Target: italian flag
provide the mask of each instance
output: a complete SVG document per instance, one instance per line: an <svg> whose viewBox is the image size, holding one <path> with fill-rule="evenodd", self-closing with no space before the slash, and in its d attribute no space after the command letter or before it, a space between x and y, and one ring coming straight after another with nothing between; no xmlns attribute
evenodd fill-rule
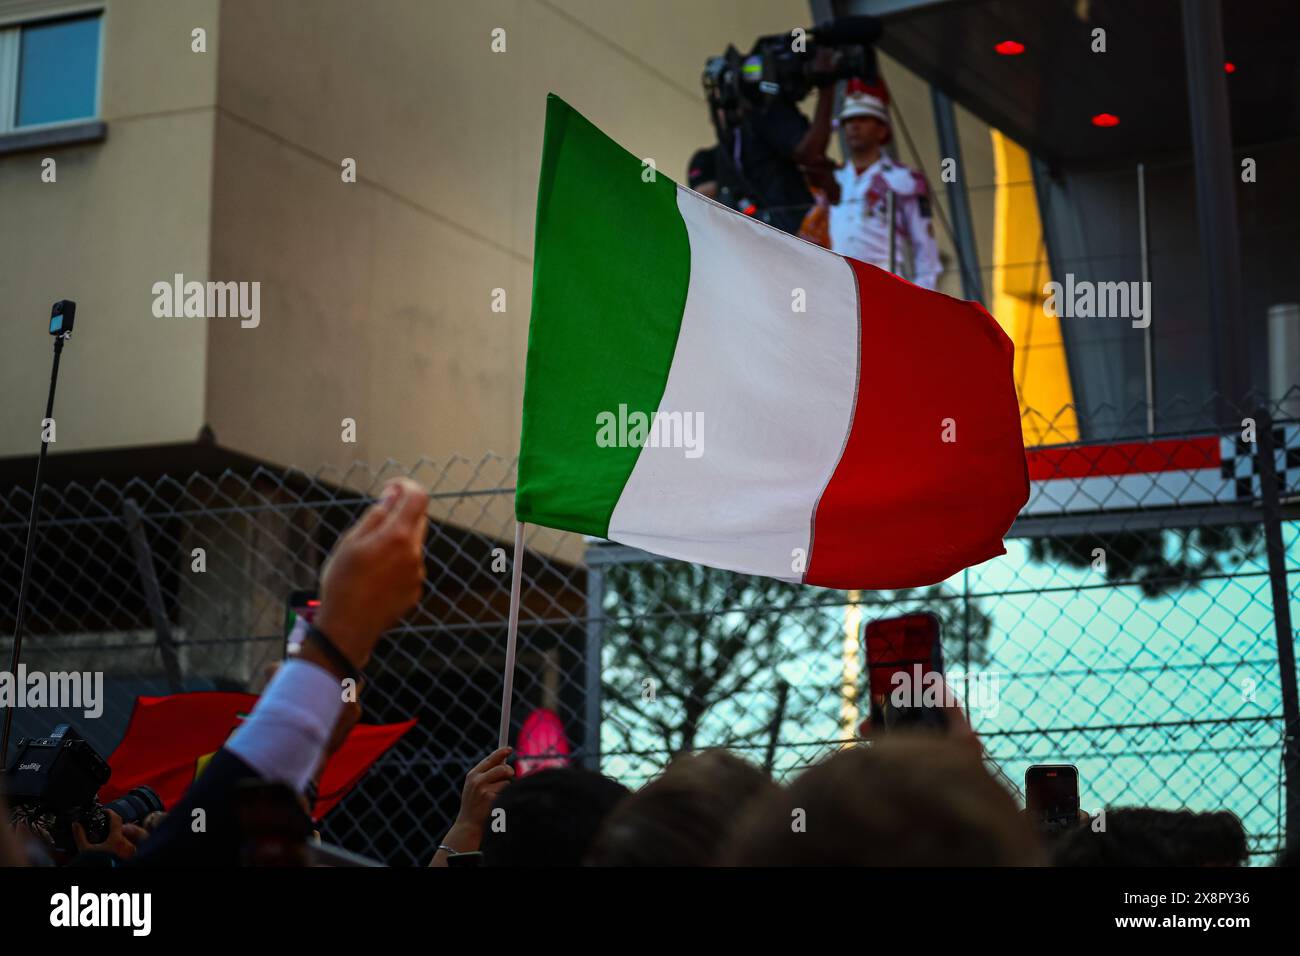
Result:
<svg viewBox="0 0 1300 956"><path fill-rule="evenodd" d="M1002 537L1027 499L1028 481L1008 337L981 306L922 289L881 270L802 241L679 186L624 149L552 93L548 101L537 211L533 287L516 500L517 520L609 539L668 557L736 571L837 588L893 588L928 585L1004 552Z"/></svg>

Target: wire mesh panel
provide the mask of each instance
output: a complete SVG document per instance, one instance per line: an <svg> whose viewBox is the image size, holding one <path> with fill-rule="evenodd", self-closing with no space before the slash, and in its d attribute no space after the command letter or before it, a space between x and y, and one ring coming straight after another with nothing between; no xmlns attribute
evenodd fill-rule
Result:
<svg viewBox="0 0 1300 956"><path fill-rule="evenodd" d="M570 761L596 767L634 787L657 774L677 752L724 745L785 779L839 747L855 745L867 711L862 628L871 620L923 609L938 616L948 675L993 766L1014 788L1034 762L1078 765L1083 809L1133 805L1232 811L1245 823L1255 861L1268 862L1284 836L1284 688L1256 466L1238 434L1162 435L1113 445L1032 449L1028 457L1035 495L1007 539L1007 553L930 588L887 592L831 591L660 559L629 548L541 528L527 528L512 732L546 711L562 726ZM15 711L15 739L69 719L106 755L119 743L137 696L200 690L260 690L284 649L286 600L291 590L313 587L333 543L395 475L409 475L430 491L425 597L380 646L367 672L362 699L368 722L418 721L323 821L326 839L393 864L424 864L456 813L465 772L496 746L509 596L515 462L488 457L310 474L272 468L48 487L42 498L22 660L30 670L104 672L106 706L98 719L31 709ZM6 636L12 631L31 489L14 486L0 499L0 556ZM1300 456L1300 428L1277 425L1286 596L1294 601L1300 533L1287 508L1300 480L1286 465Z"/></svg>
<svg viewBox="0 0 1300 956"><path fill-rule="evenodd" d="M1261 505L1260 464L1254 439L1246 431L1185 433L1028 451L1032 498L1007 539L1007 553L926 590L842 593L765 581L656 559L608 544L588 555L589 564L605 559L604 766L636 782L654 775L674 750L720 745L742 752L783 778L838 747L854 745L864 716L862 626L867 621L925 609L940 620L944 661L992 766L1015 788L1033 763L1077 764L1084 811L1133 806L1232 812L1242 819L1254 862L1269 862L1285 842L1285 671L1281 663ZM1280 421L1270 430L1276 447L1273 465L1284 506L1299 493L1300 429ZM1298 532L1293 520L1279 521L1285 570L1276 567L1288 604L1293 601Z"/></svg>
<svg viewBox="0 0 1300 956"><path fill-rule="evenodd" d="M46 487L42 499L22 657L30 671L99 671L105 675L104 713L94 720L77 711L17 709L13 737L44 735L53 724L68 719L106 756L121 740L137 696L201 690L259 691L284 653L287 601L292 590L313 588L334 541L362 514L391 476L408 475L430 491L430 525L425 547L428 583L422 603L387 636L368 667L362 700L368 722L398 722L414 717L418 722L324 821L325 838L393 863L426 863L457 808L464 773L495 746L499 715L513 522L513 461L491 456L404 468L392 464L311 475L265 468L237 473ZM528 535L516 694L519 724L534 709L549 708L583 740L587 584L579 538L535 527ZM5 633L12 634L31 490L11 488L0 506ZM13 643L2 643L6 666Z"/></svg>

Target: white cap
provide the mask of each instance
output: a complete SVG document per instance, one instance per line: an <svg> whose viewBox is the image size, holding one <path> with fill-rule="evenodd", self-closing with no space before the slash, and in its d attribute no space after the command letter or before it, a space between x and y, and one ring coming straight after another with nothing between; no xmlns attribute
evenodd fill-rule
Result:
<svg viewBox="0 0 1300 956"><path fill-rule="evenodd" d="M854 92L846 95L839 116L841 121L856 117L873 117L888 125L890 121L887 108L880 97L864 92Z"/></svg>

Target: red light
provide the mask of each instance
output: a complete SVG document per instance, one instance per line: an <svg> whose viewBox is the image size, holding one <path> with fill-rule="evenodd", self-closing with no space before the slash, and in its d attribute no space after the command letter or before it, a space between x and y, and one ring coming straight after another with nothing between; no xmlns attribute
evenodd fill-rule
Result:
<svg viewBox="0 0 1300 956"><path fill-rule="evenodd" d="M1113 127L1119 125L1120 121L1118 117L1112 114L1106 113L1100 113L1092 117L1091 121L1094 126L1101 127Z"/></svg>
<svg viewBox="0 0 1300 956"><path fill-rule="evenodd" d="M998 54L1006 56L1018 55L1024 52L1025 47L1022 43L1012 40L1004 40L995 45L995 49Z"/></svg>
<svg viewBox="0 0 1300 956"><path fill-rule="evenodd" d="M757 211L757 206L753 204L749 204L742 210L745 215L750 216L754 216Z"/></svg>
<svg viewBox="0 0 1300 956"><path fill-rule="evenodd" d="M1225 72L1229 74L1234 73L1236 69L1235 64L1230 61L1224 63L1224 68Z"/></svg>
<svg viewBox="0 0 1300 956"><path fill-rule="evenodd" d="M307 607L316 607L320 606L320 601L313 599L307 601Z"/></svg>

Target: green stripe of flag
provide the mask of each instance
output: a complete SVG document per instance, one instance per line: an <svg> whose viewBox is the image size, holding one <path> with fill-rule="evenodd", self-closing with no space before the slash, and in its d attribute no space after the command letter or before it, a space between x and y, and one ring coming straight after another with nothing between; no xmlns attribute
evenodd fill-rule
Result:
<svg viewBox="0 0 1300 956"><path fill-rule="evenodd" d="M552 93L548 98L537 213L532 301L515 514L520 521L606 537L611 515L641 450L596 445L597 414L618 411L621 404L651 416L660 406L681 325L690 274L690 249L686 228L678 209L674 182L658 174L653 182L644 181L642 163Z"/></svg>

